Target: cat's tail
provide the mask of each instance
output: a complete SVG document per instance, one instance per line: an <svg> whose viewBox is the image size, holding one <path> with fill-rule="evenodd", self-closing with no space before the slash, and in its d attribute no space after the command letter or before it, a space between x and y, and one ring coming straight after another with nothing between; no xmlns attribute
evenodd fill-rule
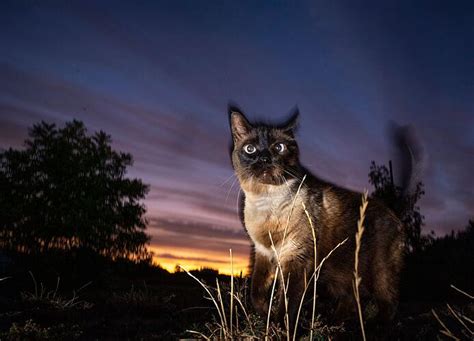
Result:
<svg viewBox="0 0 474 341"><path fill-rule="evenodd" d="M425 154L419 139L416 134L414 128L411 126L400 126L393 122L391 122L389 126L389 130L394 148L395 156L395 165L397 177L397 181L402 191L402 196L406 196L415 192L421 179L425 161Z"/></svg>

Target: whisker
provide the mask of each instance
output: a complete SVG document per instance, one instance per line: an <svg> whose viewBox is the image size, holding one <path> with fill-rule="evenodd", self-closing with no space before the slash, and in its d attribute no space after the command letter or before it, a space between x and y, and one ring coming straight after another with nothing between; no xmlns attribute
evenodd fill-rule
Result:
<svg viewBox="0 0 474 341"><path fill-rule="evenodd" d="M225 184L230 180L233 178L231 177L236 177L236 175L237 174L233 173L223 181L219 186L223 186Z"/></svg>
<svg viewBox="0 0 474 341"><path fill-rule="evenodd" d="M237 211L240 217L239 206L239 201L240 195L242 191L242 190L239 186L239 192L238 190L236 201L236 205Z"/></svg>
<svg viewBox="0 0 474 341"><path fill-rule="evenodd" d="M231 185L231 186L227 192L226 198L225 201L226 203L232 190L235 184L238 179L236 176Z"/></svg>
<svg viewBox="0 0 474 341"><path fill-rule="evenodd" d="M295 173L294 172L289 170L289 169L284 168L284 171L288 172L288 173L297 178L299 178L299 176Z"/></svg>
<svg viewBox="0 0 474 341"><path fill-rule="evenodd" d="M300 177L293 173L285 169L282 169L283 171L284 172L296 179L301 181L302 179Z"/></svg>

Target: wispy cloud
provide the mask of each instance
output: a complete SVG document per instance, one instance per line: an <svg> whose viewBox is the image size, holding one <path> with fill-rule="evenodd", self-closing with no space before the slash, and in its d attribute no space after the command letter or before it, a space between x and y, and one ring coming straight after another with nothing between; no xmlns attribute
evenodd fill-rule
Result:
<svg viewBox="0 0 474 341"><path fill-rule="evenodd" d="M426 195L420 204L427 223L426 229L442 233L463 227L474 214L473 178L470 173L474 166L473 68L469 56L473 55L471 22L472 2L439 5L440 9L427 11L424 4L399 3L396 10L378 4L370 7L319 3L218 4L168 3L117 4L108 1L99 3L26 4L18 2L0 4L0 39L4 48L0 57L0 148L21 146L29 126L41 120L62 123L73 118L82 119L92 132L101 129L112 135L115 148L132 153L136 162L128 174L152 185L146 202L153 245L174 257L216 260L216 254L208 257L210 249L225 255L231 247L244 259L248 253L248 243L237 213L238 185L232 176L227 147L229 139L226 105L229 99L238 101L251 117L280 118L297 103L302 115L299 137L303 163L320 176L337 184L361 191L369 186L367 176L370 160L385 164L391 156L385 126L389 119L414 125L423 141L428 158L425 175Z"/></svg>
<svg viewBox="0 0 474 341"><path fill-rule="evenodd" d="M230 262L228 261L220 260L207 258L205 257L196 257L178 256L168 253L163 253L154 255L158 258L162 259L167 258L165 259L179 260L192 261L209 263L226 264Z"/></svg>

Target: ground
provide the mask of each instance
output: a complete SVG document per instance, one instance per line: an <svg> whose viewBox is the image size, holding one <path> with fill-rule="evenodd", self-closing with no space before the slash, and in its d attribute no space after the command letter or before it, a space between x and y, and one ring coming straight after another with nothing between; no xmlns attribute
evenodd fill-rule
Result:
<svg viewBox="0 0 474 341"><path fill-rule="evenodd" d="M217 312L213 302L205 298L206 294L200 284L184 272L171 274L160 268L123 265L110 266L105 270L91 274L92 280L83 275L56 276L50 271L39 272L20 270L13 271L12 276L0 282L0 340L52 340L89 339L110 340L125 339L136 340L175 339L194 336L186 330L193 330L208 335L216 328ZM439 300L427 300L402 297L398 315L389 326L380 326L370 320L370 303L365 310L367 320L367 334L369 339L421 339L430 340L447 338L440 333L441 326L432 313L432 308L449 330L461 339L469 336L467 329L462 326L446 305L448 302L455 313L469 317L474 316L474 301L453 289L451 294ZM247 320L240 309L239 334L251 333L248 325L250 320L254 334L265 333L265 321L254 315L246 297L246 278L235 278L236 288L250 316ZM330 328L322 317L315 333L317 339L326 339L330 336L337 339L360 339L360 333L357 324L346 323L345 328ZM192 273L215 289L217 277L224 296L228 292L230 278L209 270ZM303 337L309 333L304 327L309 320L307 314L303 317L302 328L299 334ZM317 304L318 312L323 312L330 304L322 300ZM469 320L462 320L465 324L469 324Z"/></svg>

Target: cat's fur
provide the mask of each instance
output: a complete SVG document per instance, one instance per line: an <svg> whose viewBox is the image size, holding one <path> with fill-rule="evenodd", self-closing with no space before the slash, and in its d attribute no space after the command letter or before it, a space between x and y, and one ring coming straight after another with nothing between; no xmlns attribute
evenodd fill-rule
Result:
<svg viewBox="0 0 474 341"><path fill-rule="evenodd" d="M324 264L318 284L325 288L325 292L333 299L339 315L346 309L354 308L353 281L355 238L362 195L327 182L315 176L300 164L298 147L294 134L298 115L297 111L285 124L275 125L249 122L238 108L229 107L229 117L232 135L231 157L232 163L244 194L241 206L241 218L253 245L251 257L251 300L257 312L265 316L268 311L271 285L277 264L274 252L271 247L270 233L279 255L285 279L289 279L288 295L290 324L293 324L305 283L314 270L313 238L309 221L303 209L304 202L315 228L317 237L317 260L321 260L339 243L348 237L347 242L333 253ZM359 272L362 278L360 290L363 296L371 296L375 298L381 315L391 318L397 305L399 276L403 261L403 231L401 223L397 216L379 201L370 199L366 210L365 231L363 235L360 255ZM277 319L282 323L285 313L282 286L281 282L277 294ZM244 151L244 147L251 143L256 149L251 155ZM283 143L286 148L282 153L276 150L278 143ZM305 174L305 179L297 196L297 191Z"/></svg>

